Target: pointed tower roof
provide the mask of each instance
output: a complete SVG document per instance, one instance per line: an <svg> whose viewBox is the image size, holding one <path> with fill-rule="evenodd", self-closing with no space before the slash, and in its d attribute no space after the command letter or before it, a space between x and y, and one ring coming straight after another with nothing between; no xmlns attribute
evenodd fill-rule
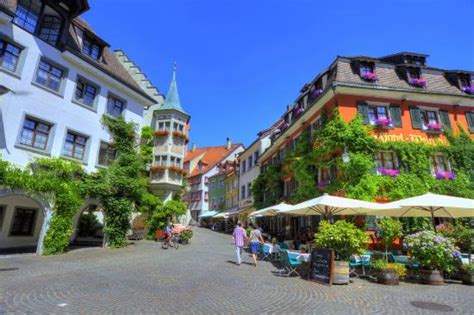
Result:
<svg viewBox="0 0 474 315"><path fill-rule="evenodd" d="M161 110L172 109L179 111L186 114L181 105L176 81L176 63L175 63L173 71L173 75L169 90L164 103L162 107L160 108Z"/></svg>

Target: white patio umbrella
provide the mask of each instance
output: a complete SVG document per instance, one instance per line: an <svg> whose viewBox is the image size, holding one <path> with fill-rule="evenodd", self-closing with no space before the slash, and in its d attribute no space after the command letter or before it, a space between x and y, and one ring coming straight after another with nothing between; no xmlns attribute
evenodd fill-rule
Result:
<svg viewBox="0 0 474 315"><path fill-rule="evenodd" d="M324 195L298 204L294 205L292 209L284 211L281 214L308 215L320 215L325 218L336 215L369 215L377 209L385 209L385 205L353 199L324 194Z"/></svg>
<svg viewBox="0 0 474 315"><path fill-rule="evenodd" d="M291 210L294 206L282 202L282 203L265 208L251 213L249 216L252 217L273 216L288 210Z"/></svg>
<svg viewBox="0 0 474 315"><path fill-rule="evenodd" d="M435 229L435 224L434 217L441 217L457 218L464 217L474 217L474 200L470 199L436 194L429 193L385 204L385 209L377 210L373 212L376 215L398 217L431 217L433 226Z"/></svg>

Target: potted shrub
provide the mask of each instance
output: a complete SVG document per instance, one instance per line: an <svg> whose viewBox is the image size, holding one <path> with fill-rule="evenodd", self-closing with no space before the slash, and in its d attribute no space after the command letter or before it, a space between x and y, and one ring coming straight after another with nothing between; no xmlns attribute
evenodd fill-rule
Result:
<svg viewBox="0 0 474 315"><path fill-rule="evenodd" d="M183 230L180 234L180 239L182 244L188 244L193 235L193 234L192 230Z"/></svg>
<svg viewBox="0 0 474 315"><path fill-rule="evenodd" d="M315 242L317 248L334 250L335 254L335 269L341 273L336 275L335 284L349 284L349 262L350 256L363 254L366 250L367 243L369 242L369 238L363 231L359 229L353 224L342 220L340 220L332 224L327 221L321 221L318 232L315 236Z"/></svg>
<svg viewBox="0 0 474 315"><path fill-rule="evenodd" d="M462 281L463 284L472 285L474 285L474 263L471 263L467 265L462 265L460 268L459 276Z"/></svg>
<svg viewBox="0 0 474 315"><path fill-rule="evenodd" d="M385 250L385 258L388 263L388 249L396 239L402 236L402 224L399 220L395 220L391 218L384 218L379 221L379 223L375 229L377 238L381 241L384 246Z"/></svg>
<svg viewBox="0 0 474 315"><path fill-rule="evenodd" d="M452 271L455 265L456 261L462 255L452 243L450 239L440 235L438 235L431 231L422 231L420 232L406 236L404 240L404 244L414 260L420 264L420 277L422 282L426 284L436 285L440 285L444 283L443 272L448 272Z"/></svg>
<svg viewBox="0 0 474 315"><path fill-rule="evenodd" d="M399 278L405 277L407 272L405 266L395 263L388 263L381 259L377 259L370 263L371 268L374 272L376 277L379 284L390 285L399 285Z"/></svg>

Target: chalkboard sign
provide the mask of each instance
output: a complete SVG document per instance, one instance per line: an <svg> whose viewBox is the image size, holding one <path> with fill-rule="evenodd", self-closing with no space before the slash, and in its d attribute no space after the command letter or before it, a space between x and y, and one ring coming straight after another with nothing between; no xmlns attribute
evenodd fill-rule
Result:
<svg viewBox="0 0 474 315"><path fill-rule="evenodd" d="M314 249L311 253L310 280L316 282L324 284L331 285L333 278L334 256L333 250L327 249Z"/></svg>

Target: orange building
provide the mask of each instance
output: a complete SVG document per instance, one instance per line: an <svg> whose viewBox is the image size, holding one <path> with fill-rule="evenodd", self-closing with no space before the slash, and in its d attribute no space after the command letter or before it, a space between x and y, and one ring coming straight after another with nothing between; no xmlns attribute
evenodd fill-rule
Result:
<svg viewBox="0 0 474 315"><path fill-rule="evenodd" d="M298 138L304 130L314 131L320 127L325 118L323 113L332 112L333 108L337 107L341 117L348 122L360 113L365 124L375 126L373 134L380 141L416 141L433 144L437 141L445 141L444 131L450 129L457 133L459 126L474 134L474 71L444 70L426 65L428 55L404 52L378 58L363 56L349 57L338 56L328 69L316 76L314 80L304 85L294 104L289 106L283 117L285 124L273 135L271 147L260 157L259 162L263 167L276 161L283 161L284 157L295 148ZM285 178L284 196L288 196L297 188L292 178ZM320 174L319 178L324 178L324 174Z"/></svg>

